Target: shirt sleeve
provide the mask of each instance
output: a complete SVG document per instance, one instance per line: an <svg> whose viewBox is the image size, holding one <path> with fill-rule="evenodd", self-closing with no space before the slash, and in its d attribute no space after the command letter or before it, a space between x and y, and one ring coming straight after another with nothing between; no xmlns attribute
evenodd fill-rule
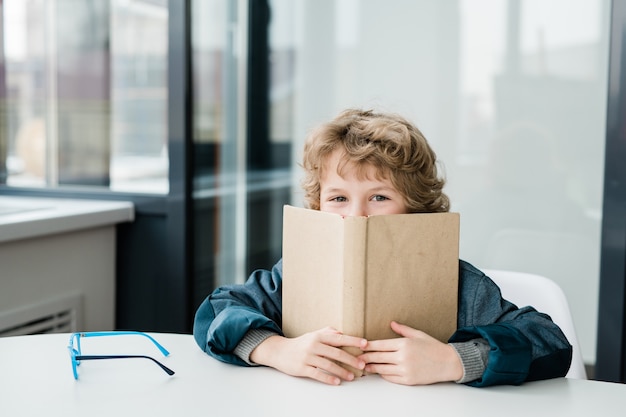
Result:
<svg viewBox="0 0 626 417"><path fill-rule="evenodd" d="M458 343L449 343L456 351L461 361L463 368L463 375L461 379L454 382L461 383L467 383L480 378L484 373L488 359L489 346L487 341L483 339L476 339L468 342Z"/></svg>
<svg viewBox="0 0 626 417"><path fill-rule="evenodd" d="M197 344L208 354L221 361L245 366L250 364L239 357L234 351L249 331L256 329L263 329L278 334L282 334L280 325L282 320L282 302L281 298L282 284L282 261L280 261L270 270L258 270L252 273L245 284L220 287L205 299L196 312L193 328L193 333Z"/></svg>
<svg viewBox="0 0 626 417"><path fill-rule="evenodd" d="M471 381L467 384L478 387L494 385L509 384L517 385L524 382L565 376L571 363L572 347L561 330L548 315L540 312L530 306L524 306L520 308L503 298L497 285L483 273L469 264L461 262L459 292L458 330L450 337L449 343L460 343L480 339L486 340L489 346L485 370L480 378Z"/></svg>
<svg viewBox="0 0 626 417"><path fill-rule="evenodd" d="M268 338L279 334L270 330L260 329L253 329L248 331L244 337L236 347L234 351L234 354L249 365L252 366L258 366L250 360L250 355L255 348Z"/></svg>

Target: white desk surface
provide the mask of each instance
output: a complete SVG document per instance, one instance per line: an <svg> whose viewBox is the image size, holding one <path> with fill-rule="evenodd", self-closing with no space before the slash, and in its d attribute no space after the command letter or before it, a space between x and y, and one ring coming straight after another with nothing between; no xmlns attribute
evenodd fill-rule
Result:
<svg viewBox="0 0 626 417"><path fill-rule="evenodd" d="M67 348L69 335L63 334L0 338L0 416L170 416L241 416L250 415L273 416L321 415L330 416L398 416L402 415L453 416L559 416L622 415L626 398L626 385L620 384L562 378L513 386L474 388L451 383L411 387L392 384L375 375L370 375L339 386L327 386L315 381L288 376L269 368L244 368L221 363L201 352L190 335L151 333L172 354L164 358L148 339L138 336L101 337L82 339L82 354L145 354L155 357L177 373L170 377L150 361L142 359L83 361L79 368L79 380L74 380Z"/></svg>

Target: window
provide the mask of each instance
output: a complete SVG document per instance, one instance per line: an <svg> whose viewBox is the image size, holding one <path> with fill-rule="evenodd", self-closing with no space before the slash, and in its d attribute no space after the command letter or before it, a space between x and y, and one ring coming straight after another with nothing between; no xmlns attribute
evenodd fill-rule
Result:
<svg viewBox="0 0 626 417"><path fill-rule="evenodd" d="M5 0L2 6L3 15L2 22L5 70L0 79L0 92L4 105L0 114L0 179L8 185L18 187L86 187L135 192L164 194L168 192L167 117L167 0L54 0Z"/></svg>

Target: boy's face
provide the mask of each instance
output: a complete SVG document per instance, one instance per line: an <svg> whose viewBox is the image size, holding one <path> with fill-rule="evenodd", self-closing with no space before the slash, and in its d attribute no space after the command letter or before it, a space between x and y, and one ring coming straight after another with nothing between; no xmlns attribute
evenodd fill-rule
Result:
<svg viewBox="0 0 626 417"><path fill-rule="evenodd" d="M337 169L343 149L337 149L330 156L326 163L320 183L320 211L330 212L344 216L364 216L388 214L402 214L407 212L403 196L396 190L388 179L376 179L376 168L370 165L364 167L363 178L358 177L355 164L349 164L344 167L344 178L337 173Z"/></svg>

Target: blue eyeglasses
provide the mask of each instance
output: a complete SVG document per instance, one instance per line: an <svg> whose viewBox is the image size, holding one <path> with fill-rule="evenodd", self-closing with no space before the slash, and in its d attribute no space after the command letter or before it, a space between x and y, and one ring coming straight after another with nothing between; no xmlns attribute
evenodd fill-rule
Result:
<svg viewBox="0 0 626 417"><path fill-rule="evenodd" d="M143 332L129 331L114 331L112 332L87 332L73 333L70 338L68 347L73 371L74 378L78 380L78 375L77 368L83 360L123 359L132 358L141 358L148 359L155 363L169 375L174 375L175 372L152 357L143 355L82 355L80 341L81 338L86 337L129 335L141 335L151 340L164 356L168 356L169 352L151 336Z"/></svg>

